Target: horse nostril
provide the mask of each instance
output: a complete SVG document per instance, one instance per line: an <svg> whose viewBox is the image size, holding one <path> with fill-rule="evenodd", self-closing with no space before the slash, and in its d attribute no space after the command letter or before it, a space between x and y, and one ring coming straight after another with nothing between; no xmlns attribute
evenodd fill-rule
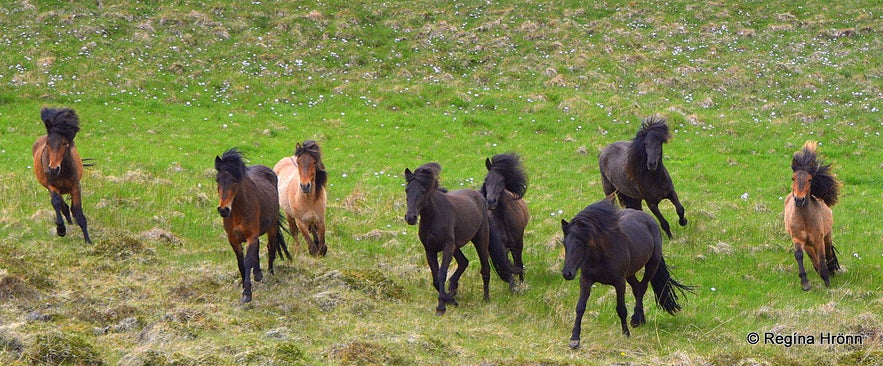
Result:
<svg viewBox="0 0 883 366"><path fill-rule="evenodd" d="M61 166L60 165L56 167L50 167L49 166L48 171L51 175L56 176L60 174L61 170Z"/></svg>
<svg viewBox="0 0 883 366"><path fill-rule="evenodd" d="M228 217L230 213L230 208L226 207L218 207L217 210L221 217Z"/></svg>
<svg viewBox="0 0 883 366"><path fill-rule="evenodd" d="M303 193L310 193L312 184L310 183L306 183L304 184L300 184L300 187Z"/></svg>
<svg viewBox="0 0 883 366"><path fill-rule="evenodd" d="M412 225L416 224L417 215L407 214L405 216L405 220L407 224Z"/></svg>

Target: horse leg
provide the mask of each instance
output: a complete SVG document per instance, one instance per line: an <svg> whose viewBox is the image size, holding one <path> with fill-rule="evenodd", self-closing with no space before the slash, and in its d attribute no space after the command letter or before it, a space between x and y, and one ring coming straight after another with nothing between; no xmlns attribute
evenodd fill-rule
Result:
<svg viewBox="0 0 883 366"><path fill-rule="evenodd" d="M445 284L447 277L447 272L454 255L454 244L453 237L451 237L444 246L442 253L442 260L437 273L436 277L438 292L438 304L436 310L436 315L443 315L446 311L446 304L458 305L456 301L445 292Z"/></svg>
<svg viewBox="0 0 883 366"><path fill-rule="evenodd" d="M619 316L621 322L622 332L626 337L630 337L630 333L626 322L627 314L627 308L625 302L625 288L626 282L624 279L620 279L614 284L616 295L616 299L617 303L616 308L617 315Z"/></svg>
<svg viewBox="0 0 883 366"><path fill-rule="evenodd" d="M840 269L838 260L837 260L834 245L833 247L832 233L829 231L824 238L826 259L826 263L825 263L830 275L832 276Z"/></svg>
<svg viewBox="0 0 883 366"><path fill-rule="evenodd" d="M570 339L569 346L571 349L575 349L579 348L580 344L581 323L586 307L587 301L591 292L592 284L595 282L582 275L580 277L580 293L576 307L576 315L572 331L572 335Z"/></svg>
<svg viewBox="0 0 883 366"><path fill-rule="evenodd" d="M464 272L468 266L469 261L468 260L463 253L460 248L457 248L454 253L454 258L457 264L457 268L450 278L448 288L448 294L452 299L456 296L458 288L459 280L461 276Z"/></svg>
<svg viewBox="0 0 883 366"><path fill-rule="evenodd" d="M318 249L316 245L311 236L311 227L301 220L296 218L297 226L301 234L307 243L308 247L309 253L314 256L318 254Z"/></svg>
<svg viewBox="0 0 883 366"><path fill-rule="evenodd" d="M669 224L660 211L658 206L658 202L652 202L652 203L648 201L648 206L650 210L653 214L658 220L661 228L667 235L670 240L672 237Z"/></svg>
<svg viewBox="0 0 883 366"><path fill-rule="evenodd" d="M66 235L66 229L64 221L63 212L66 212L67 206L64 201L62 196L58 193L56 191L50 190L51 199L51 203L54 209L56 214L56 218L55 223L57 228L56 233L58 236L63 237Z"/></svg>
<svg viewBox="0 0 883 366"><path fill-rule="evenodd" d="M799 275L801 282L802 289L805 291L809 291L812 288L808 280L803 261L804 255L804 242L795 239L794 242L795 250L794 255L797 262L799 271Z"/></svg>
<svg viewBox="0 0 883 366"><path fill-rule="evenodd" d="M90 244L92 243L88 233L87 224L87 220L84 214L82 209L81 192L79 184L76 184L71 191L71 202L70 211L73 215L78 225L81 229L83 233L85 242ZM69 223L71 218L68 218ZM67 208L66 204L64 208Z"/></svg>
<svg viewBox="0 0 883 366"><path fill-rule="evenodd" d="M633 275L626 279L631 288L636 301L633 314L631 320L631 327L637 327L646 323L646 321L643 306L643 297L647 289L647 283L643 281L639 282L636 277ZM645 272L644 278L649 278Z"/></svg>
<svg viewBox="0 0 883 366"><path fill-rule="evenodd" d="M246 286L246 282L249 281L247 286L249 295L248 299L246 301L245 294L245 290L243 292L243 296L240 301L243 303L247 302L251 300L251 286L249 276L247 275L244 257L242 250L242 246L240 241L233 236L228 234L228 240L236 256L237 261L237 265L240 273L242 283L240 283L244 290Z"/></svg>
<svg viewBox="0 0 883 366"><path fill-rule="evenodd" d="M480 271L483 282L483 299L488 302L489 298L490 267L489 260L489 241L490 243L489 232L490 226L488 222L484 225L489 229L482 234L481 230L476 238L472 241L475 246L479 256L480 266ZM514 284L510 276L510 289Z"/></svg>
<svg viewBox="0 0 883 366"><path fill-rule="evenodd" d="M279 241L278 243L280 233L277 225L271 225L267 232L267 238L268 260L268 269L270 273L274 275L274 263L276 256L277 251L279 247Z"/></svg>
<svg viewBox="0 0 883 366"><path fill-rule="evenodd" d="M826 287L830 287L829 273L826 264L825 252L824 248L818 249L814 246L805 248L813 262L814 267L816 271L824 281ZM813 244L818 243L824 243L823 240L812 241Z"/></svg>
<svg viewBox="0 0 883 366"><path fill-rule="evenodd" d="M241 303L249 303L252 299L252 285L250 276L252 272L254 273L255 281L260 281L262 278L259 262L258 254L260 246L257 236L248 240L243 268L243 289Z"/></svg>
<svg viewBox="0 0 883 366"><path fill-rule="evenodd" d="M685 217L685 212L684 208L679 201L678 197L675 191L673 189L671 193L668 197L670 201L675 207L677 213L679 217L679 222L678 222L680 226L686 226L687 220Z"/></svg>
<svg viewBox="0 0 883 366"><path fill-rule="evenodd" d="M518 270L519 279L520 283L524 281L524 265L522 256L523 248L523 237L520 237L514 241L513 247L511 251L513 259L513 262Z"/></svg>
<svg viewBox="0 0 883 366"><path fill-rule="evenodd" d="M286 214L286 220L288 224L290 233L293 239L295 246L295 251L298 251L300 248L300 238L297 233L301 233L294 218Z"/></svg>
<svg viewBox="0 0 883 366"><path fill-rule="evenodd" d="M325 242L325 233L326 229L324 220L320 220L317 225L317 230L316 234L315 234L319 250L319 256L325 256L327 252L327 246Z"/></svg>

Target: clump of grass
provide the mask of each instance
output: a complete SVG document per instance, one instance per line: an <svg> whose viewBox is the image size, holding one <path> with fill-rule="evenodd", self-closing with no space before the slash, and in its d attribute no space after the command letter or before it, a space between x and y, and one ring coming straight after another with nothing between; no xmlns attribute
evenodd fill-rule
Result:
<svg viewBox="0 0 883 366"><path fill-rule="evenodd" d="M0 271L0 301L29 301L38 298L41 293L26 281L20 277L15 275L7 275L4 271Z"/></svg>
<svg viewBox="0 0 883 366"><path fill-rule="evenodd" d="M53 331L37 335L33 343L28 348L25 354L26 359L35 364L49 364L58 365L62 364L79 365L104 365L105 363L99 356L99 354L93 345L88 341L82 337L75 335L71 335Z"/></svg>
<svg viewBox="0 0 883 366"><path fill-rule="evenodd" d="M403 365L412 364L408 360L398 355L393 354L388 348L382 345L371 342L359 341L350 342L350 343L335 345L330 352L332 358L339 363L347 365L375 365L379 364L392 365Z"/></svg>
<svg viewBox="0 0 883 366"><path fill-rule="evenodd" d="M391 300L403 300L406 295L404 287L398 284L378 270L374 269L366 270L343 270L343 281L350 287L361 291L376 298Z"/></svg>

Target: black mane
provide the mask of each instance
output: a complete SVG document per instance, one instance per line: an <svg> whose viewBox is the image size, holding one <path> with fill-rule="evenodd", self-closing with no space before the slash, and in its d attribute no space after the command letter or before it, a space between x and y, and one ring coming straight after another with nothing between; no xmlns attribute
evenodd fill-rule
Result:
<svg viewBox="0 0 883 366"><path fill-rule="evenodd" d="M842 184L837 180L835 176L831 171L831 164L826 164L817 156L817 142L813 141L807 141L804 145L802 150L797 152L793 155L791 166L793 172L802 170L808 173L812 176L811 191L811 195L823 200L829 207L833 206L838 202L839 196L839 191Z"/></svg>
<svg viewBox="0 0 883 366"><path fill-rule="evenodd" d="M593 233L595 238L607 238L614 234L619 232L619 217L621 212L614 204L612 199L607 198L590 205L576 215L571 222L571 231L577 229L577 235L584 236L588 236Z"/></svg>
<svg viewBox="0 0 883 366"><path fill-rule="evenodd" d="M243 158L244 154L236 148L232 148L223 153L221 157L216 158L215 167L218 172L227 172L233 176L236 181L241 181L246 173L246 167Z"/></svg>
<svg viewBox="0 0 883 366"><path fill-rule="evenodd" d="M522 198L526 192L528 180L526 175L523 170L520 158L517 154L511 153L505 154L498 154L492 157L490 171L497 173L503 177L505 184L505 189L515 194L516 198Z"/></svg>
<svg viewBox="0 0 883 366"><path fill-rule="evenodd" d="M656 115L645 118L642 122L641 129L637 132L627 153L627 163L626 167L628 175L632 177L640 176L640 172L646 171L647 162L647 158L644 147L648 144L661 144L666 143L671 139L671 134L664 117Z"/></svg>
<svg viewBox="0 0 883 366"><path fill-rule="evenodd" d="M79 118L73 109L65 108L41 108L41 118L43 121L48 135L56 134L62 136L71 141L73 141L77 133L80 129L79 124Z"/></svg>
<svg viewBox="0 0 883 366"><path fill-rule="evenodd" d="M311 156L315 160L317 165L315 181L317 187L319 187L317 191L323 189L327 182L327 172L324 166L324 164L321 158L321 150L317 142L312 140L307 140L302 144L297 144L295 151L295 156L299 157L304 154Z"/></svg>
<svg viewBox="0 0 883 366"><path fill-rule="evenodd" d="M442 167L437 162L431 162L422 165L415 170L408 180L408 182L416 180L418 184L429 189L436 189L442 192L447 192L446 189L439 186L438 178Z"/></svg>

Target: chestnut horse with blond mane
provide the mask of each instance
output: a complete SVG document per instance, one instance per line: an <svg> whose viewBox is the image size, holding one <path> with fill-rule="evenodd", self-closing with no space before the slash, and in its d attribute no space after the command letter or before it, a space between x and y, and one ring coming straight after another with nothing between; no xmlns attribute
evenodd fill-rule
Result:
<svg viewBox="0 0 883 366"><path fill-rule="evenodd" d="M792 190L785 199L784 208L784 216L785 228L791 237L795 248L794 253L798 266L802 288L805 292L811 289L803 263L804 252L808 254L816 271L822 278L826 287L830 286L829 276L840 269L832 239L833 216L831 208L837 203L841 184L830 171L831 164L824 164L817 156L817 141L806 141L802 150L795 153L792 159Z"/></svg>
<svg viewBox="0 0 883 366"><path fill-rule="evenodd" d="M278 197L280 206L284 212L296 245L300 246L297 232L301 233L308 246L310 254L314 256L324 256L327 252L327 246L325 242L325 219L327 196L326 188L327 178L327 173L321 157L321 151L317 142L308 139L303 144L297 143L294 156L282 158L274 167L274 171L279 178Z"/></svg>

